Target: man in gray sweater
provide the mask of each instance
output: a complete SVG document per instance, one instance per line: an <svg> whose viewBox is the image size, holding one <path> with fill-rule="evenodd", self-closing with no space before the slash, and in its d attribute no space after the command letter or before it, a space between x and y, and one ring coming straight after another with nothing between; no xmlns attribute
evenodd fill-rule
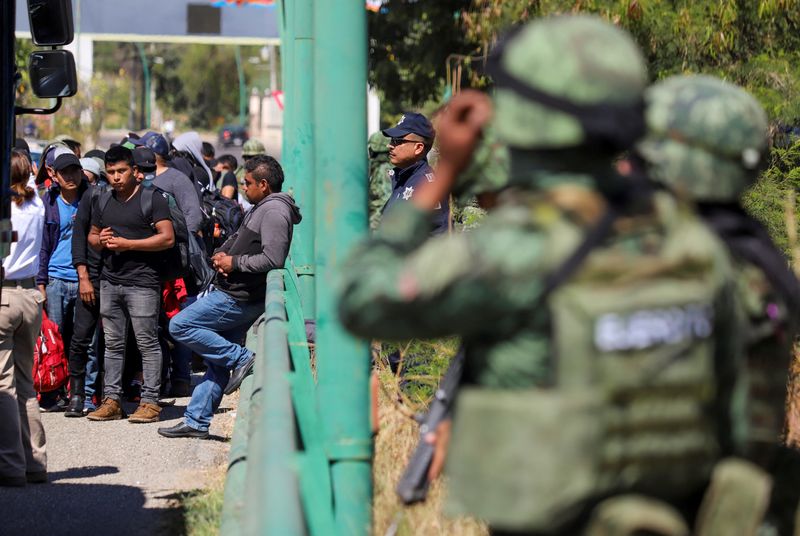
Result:
<svg viewBox="0 0 800 536"><path fill-rule="evenodd" d="M255 355L242 345L245 334L255 320L263 313L266 290L266 272L275 268L283 268L288 253L294 226L301 221L301 215L291 196L281 192L283 172L277 161L270 156L260 155L247 161L245 168L245 195L253 206L246 214L240 228L214 253L212 260L217 273L214 283L216 289L182 311L170 321L170 333L176 341L187 346L204 359L208 367L202 382L195 388L185 413L183 422L172 427L159 429L158 434L167 437L207 437L210 422L224 394L230 394L238 388L244 378L252 371Z"/></svg>

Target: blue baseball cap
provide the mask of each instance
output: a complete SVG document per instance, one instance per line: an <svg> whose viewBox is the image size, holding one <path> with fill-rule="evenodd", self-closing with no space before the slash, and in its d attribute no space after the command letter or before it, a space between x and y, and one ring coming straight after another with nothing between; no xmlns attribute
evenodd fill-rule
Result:
<svg viewBox="0 0 800 536"><path fill-rule="evenodd" d="M394 138L399 138L409 134L415 134L424 138L431 140L435 138L435 132L430 122L424 115L413 112L406 112L401 117L396 126L382 130L382 134L387 137Z"/></svg>
<svg viewBox="0 0 800 536"><path fill-rule="evenodd" d="M156 154L165 158L168 157L170 150L169 144L163 136L157 133L154 133L150 136L146 135L142 137L145 141L144 146L152 150Z"/></svg>

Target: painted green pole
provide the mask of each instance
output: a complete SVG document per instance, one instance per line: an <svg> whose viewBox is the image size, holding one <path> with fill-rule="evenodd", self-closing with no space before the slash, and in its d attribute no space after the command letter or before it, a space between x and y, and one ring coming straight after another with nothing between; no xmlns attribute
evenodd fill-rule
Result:
<svg viewBox="0 0 800 536"><path fill-rule="evenodd" d="M143 100L144 104L144 121L145 123L142 128L146 129L150 129L150 96L151 88L150 71L144 47L142 43L136 42L136 47L140 56L143 71L144 87L144 96Z"/></svg>
<svg viewBox="0 0 800 536"><path fill-rule="evenodd" d="M294 123L294 108L290 98L293 93L295 82L294 57L293 52L294 48L295 34L294 20L295 0L281 0L281 58L282 80L284 95L282 150L282 164L284 168L288 187L293 187L292 179L294 170L291 148L294 143L293 137L295 132Z"/></svg>
<svg viewBox="0 0 800 536"><path fill-rule="evenodd" d="M246 101L247 97L245 76L244 73L241 56L241 50L239 45L234 45L234 53L238 76L239 94L239 125L246 126L245 120L246 110Z"/></svg>
<svg viewBox="0 0 800 536"><path fill-rule="evenodd" d="M292 63L293 75L292 91L287 100L292 109L292 131L288 137L290 144L285 147L292 166L292 185L295 199L300 207L303 220L296 228L292 243L292 258L297 275L304 319L308 321L315 319L314 243L315 219L314 162L313 103L313 6L314 0L294 0L293 4L294 34L293 59Z"/></svg>
<svg viewBox="0 0 800 536"><path fill-rule="evenodd" d="M354 1L316 0L314 12L314 117L316 200L316 233L315 237L317 314L316 351L318 382L318 401L331 468L335 521L340 535L366 535L370 532L372 494L371 471L372 443L369 416L369 382L370 362L367 344L348 335L338 321L335 296L335 278L348 251L367 231L366 91L367 85L367 48L366 15L363 2Z"/></svg>

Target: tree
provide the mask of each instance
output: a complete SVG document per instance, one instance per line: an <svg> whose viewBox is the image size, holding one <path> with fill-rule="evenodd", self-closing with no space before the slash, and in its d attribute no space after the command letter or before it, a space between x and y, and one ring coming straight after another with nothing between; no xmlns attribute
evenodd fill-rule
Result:
<svg viewBox="0 0 800 536"><path fill-rule="evenodd" d="M379 12L368 14L369 49L369 82L382 92L386 101L397 106L418 106L432 98L440 98L444 85L446 61L451 54L469 54L476 48L465 36L461 22L461 12L471 6L471 0L440 0L434 1L390 0L385 2Z"/></svg>

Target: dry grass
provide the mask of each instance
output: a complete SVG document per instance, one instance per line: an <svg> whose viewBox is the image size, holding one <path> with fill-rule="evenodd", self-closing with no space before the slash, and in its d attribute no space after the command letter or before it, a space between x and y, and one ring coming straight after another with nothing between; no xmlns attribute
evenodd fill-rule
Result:
<svg viewBox="0 0 800 536"><path fill-rule="evenodd" d="M447 485L440 480L431 485L427 501L410 507L404 506L399 500L394 489L418 441L418 425L412 418L413 414L423 410L428 400L420 400L427 392L429 397L455 349L454 343L446 341L434 343L416 343L411 347L401 348L401 353L419 355L434 351L439 359L428 361L426 365L417 365L420 369L427 368L427 374L422 374L423 370L415 370L416 374L405 376L421 381L421 385L400 388L399 379L391 373L384 359L386 352L376 352L376 368L381 387L379 391L379 430L375 440L375 455L373 468L374 486L374 518L373 535L378 536L390 535L405 536L449 535L478 536L488 535L488 530L484 524L468 518L446 518L442 512Z"/></svg>

